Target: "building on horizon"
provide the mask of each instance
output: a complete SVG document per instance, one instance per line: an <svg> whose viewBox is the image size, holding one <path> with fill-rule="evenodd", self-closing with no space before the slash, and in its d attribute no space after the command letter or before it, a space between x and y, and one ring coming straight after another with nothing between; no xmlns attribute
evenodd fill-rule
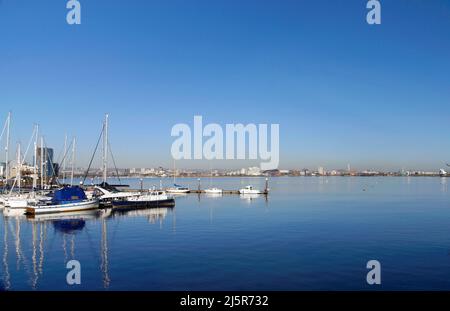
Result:
<svg viewBox="0 0 450 311"><path fill-rule="evenodd" d="M54 150L51 148L42 148L42 150L39 146L37 149L37 156L36 161L38 168L39 174L41 174L46 178L52 178L58 175L59 171L59 166L58 164L53 162ZM43 167L43 172L41 172L41 163ZM42 163L41 161L41 155L43 156L42 161Z"/></svg>

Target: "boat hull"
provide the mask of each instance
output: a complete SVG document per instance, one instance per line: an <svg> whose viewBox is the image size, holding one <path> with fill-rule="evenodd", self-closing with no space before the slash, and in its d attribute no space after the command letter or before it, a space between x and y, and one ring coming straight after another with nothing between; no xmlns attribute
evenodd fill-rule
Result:
<svg viewBox="0 0 450 311"><path fill-rule="evenodd" d="M3 213L4 216L8 217L21 216L25 215L26 209L27 208L17 208L5 207Z"/></svg>
<svg viewBox="0 0 450 311"><path fill-rule="evenodd" d="M222 194L223 192L223 190L221 189L206 189L203 191L207 194Z"/></svg>
<svg viewBox="0 0 450 311"><path fill-rule="evenodd" d="M167 189L166 192L168 193L179 194L183 194L188 193L191 191L188 189Z"/></svg>
<svg viewBox="0 0 450 311"><path fill-rule="evenodd" d="M74 203L57 205L30 207L26 209L26 214L29 215L47 214L60 213L74 212L90 210L99 209L99 200L93 200L91 201Z"/></svg>
<svg viewBox="0 0 450 311"><path fill-rule="evenodd" d="M253 190L241 189L239 192L240 194L245 195L250 195L261 194L265 194L266 192L258 190Z"/></svg>
<svg viewBox="0 0 450 311"><path fill-rule="evenodd" d="M167 199L162 200L142 201L130 201L126 200L120 201L113 201L112 206L113 204L113 209L119 209L123 210L130 209L141 209L157 207L171 207L175 206L175 201L172 197Z"/></svg>

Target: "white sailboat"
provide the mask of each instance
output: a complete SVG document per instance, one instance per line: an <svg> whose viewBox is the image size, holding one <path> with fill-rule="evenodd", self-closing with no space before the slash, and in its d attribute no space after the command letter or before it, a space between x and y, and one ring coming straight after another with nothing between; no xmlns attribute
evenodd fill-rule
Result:
<svg viewBox="0 0 450 311"><path fill-rule="evenodd" d="M173 182L173 186L166 189L166 190L168 193L179 194L183 194L191 192L189 191L191 190L187 187L180 185L176 184L176 174L175 165L175 161L174 159L174 163Z"/></svg>
<svg viewBox="0 0 450 311"><path fill-rule="evenodd" d="M223 193L223 190L219 188L215 187L211 187L212 179L212 170L210 166L210 187L204 190L205 193L207 194L211 194L218 195Z"/></svg>
<svg viewBox="0 0 450 311"><path fill-rule="evenodd" d="M190 189L187 187L176 184L174 184L173 187L170 187L165 190L169 193L180 194L190 193Z"/></svg>
<svg viewBox="0 0 450 311"><path fill-rule="evenodd" d="M34 207L28 207L26 210L26 214L30 215L43 214L59 213L81 211L91 210L99 208L99 199L88 199L83 189L77 186L71 186L62 188L54 192L52 200L42 205L38 205Z"/></svg>
<svg viewBox="0 0 450 311"><path fill-rule="evenodd" d="M17 173L15 181L9 194L3 201L5 209L5 215L22 215L25 213L25 209L29 206L34 206L42 202L48 202L51 198L43 194L37 194L35 190L37 186L37 149L38 131L38 127L39 126L35 125L33 131L30 142L22 160L21 157L20 144L18 144L17 157L17 167L16 169ZM33 139L34 139L34 161L33 184L33 188L32 192L26 193L21 193L21 168L23 165L30 146ZM18 186L19 190L19 194L13 194L13 190L16 185ZM41 179L42 177L42 171L41 173ZM41 162L43 161L41 157Z"/></svg>
<svg viewBox="0 0 450 311"><path fill-rule="evenodd" d="M109 127L109 115L105 113L105 118L103 123L102 134L103 143L102 150L102 183L98 185L94 186L94 190L88 194L89 197L98 198L102 205L111 205L113 201L122 200L126 198L139 196L141 192L135 191L120 191L116 188L112 186L107 183L107 179L108 171L107 173L108 163L108 151L110 151L109 144L109 139L108 135Z"/></svg>

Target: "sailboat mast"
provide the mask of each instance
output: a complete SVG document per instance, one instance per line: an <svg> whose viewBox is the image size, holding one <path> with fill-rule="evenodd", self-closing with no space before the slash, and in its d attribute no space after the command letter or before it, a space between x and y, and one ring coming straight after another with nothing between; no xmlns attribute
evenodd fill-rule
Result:
<svg viewBox="0 0 450 311"><path fill-rule="evenodd" d="M71 168L71 187L73 184L74 175L75 159L75 155L76 143L76 139L75 137L73 138L72 151Z"/></svg>
<svg viewBox="0 0 450 311"><path fill-rule="evenodd" d="M107 179L107 167L108 147L108 121L109 115L107 114L106 113L104 123L103 142L103 182L106 183Z"/></svg>
<svg viewBox="0 0 450 311"><path fill-rule="evenodd" d="M176 173L175 164L175 160L174 158L173 165L173 182L175 186L176 183Z"/></svg>
<svg viewBox="0 0 450 311"><path fill-rule="evenodd" d="M9 158L8 160L9 154L10 135L10 134L11 112L8 113L7 122L7 132L5 150L5 154L6 152L5 159L6 165L5 169L5 173L6 177L5 184L8 185L9 171Z"/></svg>
<svg viewBox="0 0 450 311"><path fill-rule="evenodd" d="M38 139L39 129L39 125L35 125L35 133L34 150L33 169L33 191L36 189L37 185L37 173L38 175L37 168L37 162L38 144Z"/></svg>
<svg viewBox="0 0 450 311"><path fill-rule="evenodd" d="M210 188L212 185L212 166L210 162Z"/></svg>
<svg viewBox="0 0 450 311"><path fill-rule="evenodd" d="M67 160L66 162L67 148L67 134L65 134L64 147L64 151L63 156L64 154L63 163L63 184L65 184L66 170L66 164Z"/></svg>
<svg viewBox="0 0 450 311"><path fill-rule="evenodd" d="M19 194L21 190L21 147L20 143L18 143L17 148L17 163L16 170L17 170L16 174L17 182L19 190Z"/></svg>
<svg viewBox="0 0 450 311"><path fill-rule="evenodd" d="M43 137L41 135L40 150L40 172L41 186L41 190L45 189L44 188L44 153L44 149L43 145L44 145L43 141Z"/></svg>

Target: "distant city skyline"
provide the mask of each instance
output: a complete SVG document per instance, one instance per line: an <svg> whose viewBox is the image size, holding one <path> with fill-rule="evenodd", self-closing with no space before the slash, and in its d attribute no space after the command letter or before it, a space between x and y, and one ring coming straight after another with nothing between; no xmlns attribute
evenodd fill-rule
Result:
<svg viewBox="0 0 450 311"><path fill-rule="evenodd" d="M9 110L13 112L10 159L14 159L17 141L27 145L34 123L39 123L47 145L55 150L55 162L63 147L65 134L77 137L77 166L87 166L100 133L104 113L110 114L110 141L118 167L173 167L170 148L174 139L170 134L175 123L192 123L193 115L202 115L207 123L280 123L280 169L324 168L329 169L346 169L348 164L354 169L437 171L450 161L450 87L450 34L450 2L442 0L432 2L400 0L382 3L383 23L373 27L366 23L366 1L349 0L344 7L339 1L189 1L140 1L127 5L122 1L82 1L83 18L80 26L67 25L65 2L42 0L21 5L14 1L0 1L0 34L2 41L0 51L0 121L2 126ZM239 168L259 165L259 161L224 160L212 161L180 160L175 165L180 168ZM3 142L0 161L4 161ZM99 166L100 156L93 164Z"/></svg>

